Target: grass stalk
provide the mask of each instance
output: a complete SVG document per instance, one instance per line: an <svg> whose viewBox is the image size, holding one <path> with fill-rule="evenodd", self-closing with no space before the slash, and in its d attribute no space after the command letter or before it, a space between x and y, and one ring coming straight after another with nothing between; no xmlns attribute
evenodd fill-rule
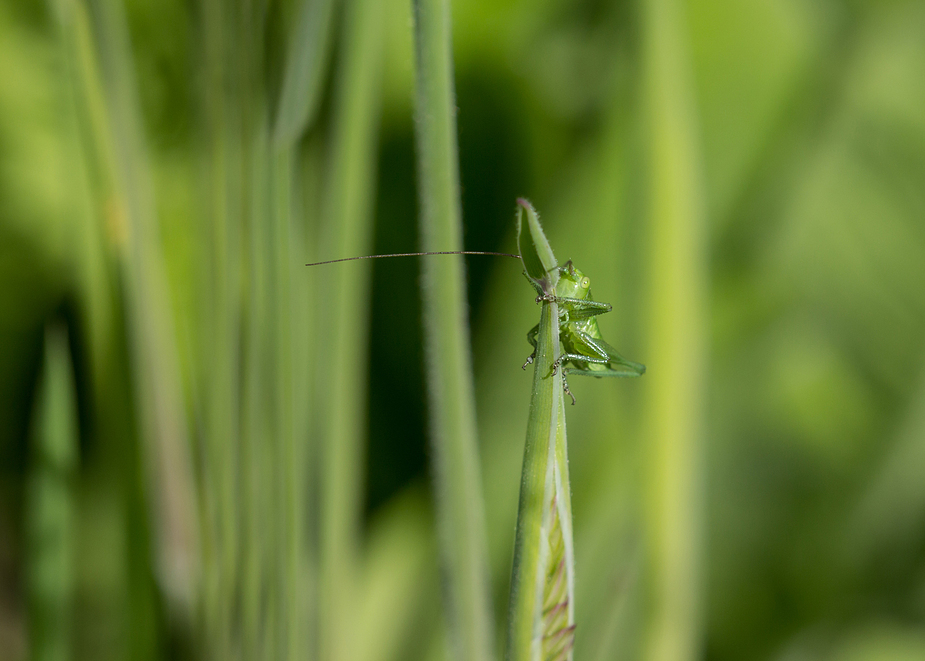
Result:
<svg viewBox="0 0 925 661"><path fill-rule="evenodd" d="M235 638L246 635L247 628L234 625L235 595L240 595L249 575L242 558L244 544L238 541L239 529L246 526L246 506L253 503L242 496L248 488L243 467L245 445L242 410L247 409L242 386L244 307L241 297L247 272L241 267L245 225L243 201L243 135L240 104L241 89L238 50L232 44L240 46L233 18L219 0L202 0L201 5L203 79L202 102L206 138L204 168L207 172L209 193L205 198L201 244L205 276L200 290L201 316L197 319L201 390L200 405L203 410L202 467L201 472L204 520L204 562L203 610L205 647L217 658L231 658Z"/></svg>
<svg viewBox="0 0 925 661"><path fill-rule="evenodd" d="M94 318L88 322L93 340L94 396L100 411L107 410L95 432L99 443L107 445L105 477L95 481L90 490L99 489L99 494L109 489L106 501L113 504L112 516L103 525L83 527L75 540L74 579L79 584L85 579L88 554L106 553L93 536L113 530L126 537L135 553L122 548L114 553L127 570L112 572L127 612L121 623L123 644L111 646L107 653L141 659L153 658L156 632L148 616L153 608L154 589L150 580L152 561L148 527L153 510L143 499L144 488L155 486L143 479L157 475L157 470L147 470L139 456L145 451L150 458L155 439L147 434L140 445L133 403L141 407L139 392L143 370L129 370L127 363L140 359L129 344L136 329L119 314L127 307L125 256L127 233L122 201L125 192L117 175L116 142L118 136L113 126L112 78L105 75L101 63L100 28L87 2L67 0L57 6L62 49L82 153L86 156L87 212L96 222L87 225L84 271L96 287L86 300ZM79 498L73 515L83 523L88 512ZM84 616L75 613L77 622ZM115 513L121 507L126 514Z"/></svg>
<svg viewBox="0 0 925 661"><path fill-rule="evenodd" d="M277 564L280 575L281 643L288 659L303 658L306 640L302 635L303 627L301 606L303 535L301 505L305 499L307 472L299 446L306 441L304 431L297 424L295 412L296 401L305 402L304 398L297 399L296 372L303 365L297 359L292 337L302 337L298 332L296 306L301 305L298 280L306 272L300 261L294 258L294 250L299 244L292 235L293 214L292 193L296 163L291 149L285 149L274 155L272 166L272 198L274 223L276 303L277 322L275 344L276 384L276 415L279 444L279 489L277 494L280 537Z"/></svg>
<svg viewBox="0 0 925 661"><path fill-rule="evenodd" d="M187 618L195 607L198 549L198 527L196 501L183 411L179 365L171 311L167 298L166 277L148 161L144 141L126 22L118 4L107 0L86 3L75 2L65 10L67 29L87 32L73 36L85 69L80 72L81 96L92 120L100 119L99 132L87 137L95 143L88 150L94 154L109 198L101 201L120 238L116 246L125 283L131 353L136 367L136 390L141 418L144 463L155 531L157 575L170 607L180 617Z"/></svg>
<svg viewBox="0 0 925 661"><path fill-rule="evenodd" d="M46 331L44 365L33 425L31 464L27 496L28 579L30 638L32 645L31 658L41 661L61 661L71 658L71 629L74 591L73 542L73 525L74 503L73 484L78 448L76 389L71 368L67 334L63 328L50 327Z"/></svg>
<svg viewBox="0 0 925 661"><path fill-rule="evenodd" d="M292 301L293 419L292 460L303 476L292 488L292 544L299 549L298 557L292 560L299 565L292 579L300 584L293 587L291 595L300 621L297 632L290 632L290 637L309 659L316 659L318 654L319 616L322 609L318 602L319 545L310 543L308 532L319 529L319 508L306 506L317 501L320 472L317 468L322 450L316 426L321 411L317 395L323 385L315 379L317 360L316 340L325 329L315 322L320 296L316 289L318 275L302 265L307 261L316 261L318 247L313 233L320 211L318 201L322 198L324 153L323 142L319 137L297 157L293 157L293 187L290 198L292 219L290 225L291 251L294 257L291 296Z"/></svg>
<svg viewBox="0 0 925 661"><path fill-rule="evenodd" d="M248 285L245 303L245 355L243 388L245 420L242 428L241 473L243 499L241 501L243 534L240 539L243 566L241 596L243 658L268 658L274 635L269 609L275 597L277 586L273 578L276 558L271 555L275 547L276 521L268 513L274 511L273 491L277 483L273 470L278 449L271 403L276 400L273 389L274 363L274 326L273 287L272 218L268 215L266 141L259 124L244 123L242 164L245 168L243 213L246 218L247 249L245 279Z"/></svg>
<svg viewBox="0 0 925 661"><path fill-rule="evenodd" d="M525 446L513 563L506 658L510 661L549 661L570 659L574 634L574 557L572 545L570 492L568 479L566 434L562 371L552 374L552 366L560 353L558 304L553 300L542 303L534 366L534 375ZM527 201L518 200L518 244L526 273L543 292L554 293L558 278L557 262L539 223L538 216ZM527 214L526 229L521 222L525 210Z"/></svg>
<svg viewBox="0 0 925 661"><path fill-rule="evenodd" d="M702 513L702 430L705 357L706 291L705 231L702 201L698 183L698 160L691 73L680 3L673 0L645 0L643 18L644 100L648 125L646 139L649 162L647 202L650 216L649 273L649 361L654 367L646 383L646 427L650 432L645 511L647 527L649 614L644 657L656 661L682 661L698 658L701 641L700 553Z"/></svg>
<svg viewBox="0 0 925 661"><path fill-rule="evenodd" d="M474 393L463 259L459 256L423 259L422 287L431 436L441 554L445 572L452 644L455 658L481 661L493 658L494 645L488 581L484 515L476 433ZM416 80L416 127L422 243L422 251L450 251L463 249L452 60L450 7L448 0L414 0Z"/></svg>
<svg viewBox="0 0 925 661"><path fill-rule="evenodd" d="M296 25L290 40L286 61L286 65L274 129L274 143L281 148L292 147L313 120L319 104L330 47L333 19L336 4L336 0L301 0Z"/></svg>
<svg viewBox="0 0 925 661"><path fill-rule="evenodd" d="M317 358L319 364L327 365L319 391L321 418L321 538L318 604L321 659L325 661L351 659L352 630L358 575L358 550L361 509L364 416L359 412L365 399L365 371L367 350L369 265L359 261L339 268L332 274L324 314L316 323L337 331L325 333ZM373 0L353 0L347 4L335 100L330 173L323 207L324 233L321 254L348 256L367 254L370 246L377 122L379 102L383 14L383 3Z"/></svg>

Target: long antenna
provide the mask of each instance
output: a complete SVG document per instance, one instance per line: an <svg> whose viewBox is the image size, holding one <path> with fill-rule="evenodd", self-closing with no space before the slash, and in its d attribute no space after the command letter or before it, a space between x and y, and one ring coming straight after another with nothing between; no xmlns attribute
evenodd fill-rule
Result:
<svg viewBox="0 0 925 661"><path fill-rule="evenodd" d="M437 251L435 252L418 252L389 254L371 255L337 259L306 264L304 266L312 266L364 259L371 259L393 257L403 257L433 255L451 255L455 254L470 255L478 255L501 256L515 258L519 258L521 256L507 253L483 251Z"/></svg>

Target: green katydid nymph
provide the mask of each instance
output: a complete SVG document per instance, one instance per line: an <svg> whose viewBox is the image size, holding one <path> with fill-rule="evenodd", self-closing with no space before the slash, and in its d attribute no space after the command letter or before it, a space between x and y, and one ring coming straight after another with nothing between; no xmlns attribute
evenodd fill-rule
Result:
<svg viewBox="0 0 925 661"><path fill-rule="evenodd" d="M566 375L579 375L599 377L638 377L645 373L646 366L626 359L602 338L596 316L613 310L611 305L593 300L590 288L590 279L569 261L558 267L559 276L554 293L544 291L543 284L533 279L525 272L527 278L537 291L536 303L556 301L559 311L559 336L563 351L553 363L551 374L555 374L558 369L562 369L564 391L572 398L572 405L576 401L568 386ZM539 323L527 333L527 340L535 349L523 365L522 370L533 362L536 354Z"/></svg>
<svg viewBox="0 0 925 661"><path fill-rule="evenodd" d="M536 303L556 301L559 311L559 335L562 352L552 365L551 375L562 369L564 390L575 404L576 400L569 388L565 376L578 375L601 377L638 377L645 373L646 368L642 364L627 360L602 338L596 317L612 310L612 305L593 300L590 289L590 279L569 261L562 266L555 267L558 272L558 279L553 291L547 291L547 281L532 278L525 267L524 274L538 293ZM436 255L485 255L511 257L523 260L522 255L485 251L438 251L385 254L343 258L306 264L307 267L363 259ZM527 333L527 338L534 350L523 365L523 369L533 362L536 355L539 323Z"/></svg>

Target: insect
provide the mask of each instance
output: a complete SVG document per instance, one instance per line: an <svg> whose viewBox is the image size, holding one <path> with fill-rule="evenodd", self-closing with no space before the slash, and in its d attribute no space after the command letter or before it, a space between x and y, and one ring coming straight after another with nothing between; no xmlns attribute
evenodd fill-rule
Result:
<svg viewBox="0 0 925 661"><path fill-rule="evenodd" d="M536 302L556 302L559 310L559 333L563 352L552 364L552 376L561 368L564 391L571 397L573 406L576 401L568 386L566 375L578 375L600 377L638 377L645 373L646 368L642 364L627 360L602 338L596 317L612 310L612 305L593 300L590 288L590 278L583 273L570 260L558 267L559 275L554 294L545 291L533 278L527 277L538 293ZM527 340L535 349L523 365L524 370L536 357L539 323L527 333Z"/></svg>
<svg viewBox="0 0 925 661"><path fill-rule="evenodd" d="M559 327L560 341L563 352L553 364L551 375L562 369L564 391L571 397L573 406L577 401L568 386L566 375L579 375L599 377L638 377L645 373L646 366L626 359L602 338L596 316L612 311L612 305L592 300L590 288L590 279L569 261L558 267L559 277L554 294L548 293L533 279L524 273L538 293L536 302L557 302L559 311ZM506 253L478 251L440 251L387 254L345 258L307 264L313 266L363 259L455 254L500 256L522 258L518 255ZM533 362L536 355L539 323L527 333L527 338L534 350L523 365L522 370Z"/></svg>

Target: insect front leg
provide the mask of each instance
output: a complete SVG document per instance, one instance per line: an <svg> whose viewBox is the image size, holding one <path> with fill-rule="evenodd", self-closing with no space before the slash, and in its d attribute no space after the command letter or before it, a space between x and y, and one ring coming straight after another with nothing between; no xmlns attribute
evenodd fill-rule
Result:
<svg viewBox="0 0 925 661"><path fill-rule="evenodd" d="M611 304L591 300L562 297L557 297L556 300L559 306L569 312L569 318L573 321L577 321L590 318L598 315L610 312L612 308Z"/></svg>
<svg viewBox="0 0 925 661"><path fill-rule="evenodd" d="M537 350L537 336L539 329L539 324L536 324L527 334L527 340L533 347L533 352L528 357L522 367L523 371L526 369L527 365L532 364L536 356Z"/></svg>

